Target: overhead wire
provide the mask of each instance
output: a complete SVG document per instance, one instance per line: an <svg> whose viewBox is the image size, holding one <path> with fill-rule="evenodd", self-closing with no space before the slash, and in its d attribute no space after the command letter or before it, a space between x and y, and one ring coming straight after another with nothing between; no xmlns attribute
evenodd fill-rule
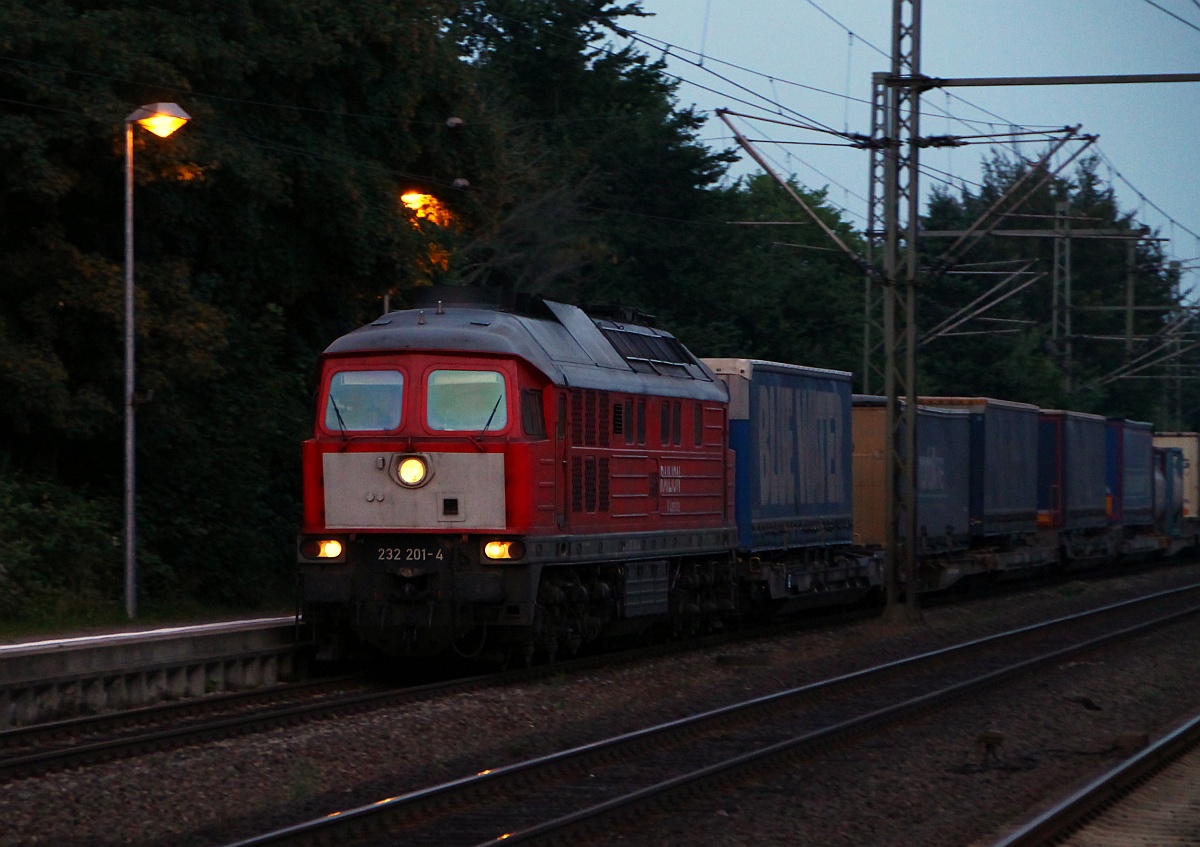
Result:
<svg viewBox="0 0 1200 847"><path fill-rule="evenodd" d="M1114 175L1139 197L1141 201L1154 209L1173 225L1181 229L1199 240L1200 234L1179 222L1151 200L1139 189L1130 182L1115 166L1104 152L1097 147L1097 153L1104 162L1110 172Z"/></svg>
<svg viewBox="0 0 1200 847"><path fill-rule="evenodd" d="M868 202L866 198L846 186L840 182L804 160L796 157L803 165L842 190L843 192L865 204ZM826 196L826 202L843 212L865 221L865 216L848 208L832 202ZM780 164L776 158L767 153L760 151L762 155L782 170L789 170ZM765 142L777 145L782 143L774 139L766 138ZM748 116L737 115L744 119Z"/></svg>
<svg viewBox="0 0 1200 847"><path fill-rule="evenodd" d="M787 86L839 98L848 96L831 90L770 75L731 61L721 59L706 54L705 59L710 62L747 73L769 81L774 80ZM643 42L648 46L658 49L670 48L672 55L678 59L681 52L699 56L698 52L654 36L622 27L615 30L624 37ZM861 98L849 97L849 101L870 105L870 101Z"/></svg>
<svg viewBox="0 0 1200 847"><path fill-rule="evenodd" d="M1200 27L1184 18L1160 5L1152 0L1143 0L1149 5L1189 27L1200 32Z"/></svg>
<svg viewBox="0 0 1200 847"><path fill-rule="evenodd" d="M783 122L773 118L745 115L741 117L793 126L798 129L804 129L825 133L844 138L857 140L862 137L846 132L840 132L818 121L812 119L776 101L774 104L781 115L785 108L789 111L817 125L813 126L802 126ZM626 30L625 35L635 41L639 41L647 46L658 46L649 42L654 42L674 51L674 57L709 72L725 81L729 79L713 72L710 68L700 65L699 60L689 60L680 53L696 53L678 45ZM798 157L794 157L804 166L839 188L848 196L852 196L864 204L869 201L807 161ZM706 60L744 71L771 81L776 78L749 68L709 56L705 56ZM839 144L823 144L815 142L785 142L767 137L766 142L781 147L785 145L800 146L846 146ZM801 88L836 97L845 96L828 90L780 79L781 82ZM679 75L674 76L681 81L715 93L714 89L708 86L699 85ZM845 212L860 220L867 219L864 214L839 206ZM936 180L952 187L955 183L932 176ZM783 170L791 171L792 169L783 167L775 158L770 160ZM850 97L847 99L862 103L868 103L868 101ZM771 102L765 95L756 94L765 101ZM738 83L733 83L743 90L750 90ZM745 98L735 98L745 105ZM789 160L793 157L790 151L787 152ZM960 179L960 183L964 184L968 181ZM971 125L965 121L964 125Z"/></svg>
<svg viewBox="0 0 1200 847"><path fill-rule="evenodd" d="M869 103L864 100L817 87L797 83L761 72L738 64L706 56L707 61L718 63L771 81L773 92L776 79L783 84L834 97L839 97L848 102ZM1012 128L1018 128L1024 133L1041 134L1057 128L1032 126L1015 123L1000 115L961 96L947 92L947 98L955 100L988 116ZM984 125L994 130L986 135L990 137L1015 134L995 131L995 126L991 122L971 119L953 113L926 100L922 103L947 119L959 122L966 126L975 126ZM875 45L864 39L813 0L805 0L813 7L836 25L843 29L849 37L856 37L873 50L883 56L888 55ZM1144 202L1153 208L1173 225L1177 226L1195 237L1200 243L1200 236L1189 228L1181 224L1159 206L1151 201L1123 177L1119 178ZM676 51L675 57L688 62L686 58L679 56L680 52L695 53L675 44L638 33L636 37L644 43L654 41ZM934 177L938 181L953 187L955 178L965 185L969 181L943 171L938 171L950 179L945 180ZM680 76L676 76L681 82L691 85L696 85L693 81ZM775 102L776 109L781 113L785 107L781 103ZM633 31L622 28L622 33L628 36L634 35ZM820 131L830 132L830 128L826 127L818 121L813 121L825 127ZM712 92L713 88L706 86L696 86ZM765 95L757 95L765 101L771 101ZM1192 0L1199 8L1200 0ZM804 146L825 146L827 145L808 144ZM1097 147L1097 153L1103 157L1102 151ZM745 86L738 85L740 89L747 90ZM843 131L842 136L850 134ZM782 144L783 142L774 141L773 143ZM980 187L976 182L971 184ZM1190 22L1182 21L1190 26ZM835 135L840 134L834 131Z"/></svg>
<svg viewBox="0 0 1200 847"><path fill-rule="evenodd" d="M811 6L835 24L852 36L858 37L862 42L884 58L890 61L891 57L890 54L855 33L846 25L832 15L813 0L806 0Z"/></svg>

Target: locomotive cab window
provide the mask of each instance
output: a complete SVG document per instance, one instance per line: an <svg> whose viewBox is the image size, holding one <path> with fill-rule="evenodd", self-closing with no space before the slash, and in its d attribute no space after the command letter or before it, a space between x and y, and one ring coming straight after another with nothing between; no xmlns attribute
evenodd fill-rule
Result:
<svg viewBox="0 0 1200 847"><path fill-rule="evenodd" d="M401 423L404 378L400 372L391 370L370 371L344 371L336 373L331 377L324 418L325 429L335 432L395 430Z"/></svg>
<svg viewBox="0 0 1200 847"><path fill-rule="evenodd" d="M435 370L428 375L426 421L431 429L445 431L470 431L495 432L505 429L508 425L506 390L503 374L493 371L459 370Z"/></svg>

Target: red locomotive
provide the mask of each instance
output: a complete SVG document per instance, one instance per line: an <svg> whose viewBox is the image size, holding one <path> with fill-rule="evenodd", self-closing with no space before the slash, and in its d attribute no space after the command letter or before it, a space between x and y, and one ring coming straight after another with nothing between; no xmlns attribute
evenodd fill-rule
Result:
<svg viewBox="0 0 1200 847"><path fill-rule="evenodd" d="M644 629L651 620L689 629L735 607L733 481L728 449L728 396L725 385L672 336L618 313L597 320L572 306L537 300L520 309L480 300L487 292L455 290L432 292L413 309L393 312L335 341L322 355L314 437L303 444L304 524L299 546L305 614L328 649L346 632L391 654L430 655L452 649L463 655L509 655L528 660L537 652L553 658L601 635Z"/></svg>

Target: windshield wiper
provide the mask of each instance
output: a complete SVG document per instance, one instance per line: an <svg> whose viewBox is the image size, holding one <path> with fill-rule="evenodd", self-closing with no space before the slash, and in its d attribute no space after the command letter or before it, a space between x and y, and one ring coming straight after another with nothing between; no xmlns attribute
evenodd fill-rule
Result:
<svg viewBox="0 0 1200 847"><path fill-rule="evenodd" d="M500 404L503 399L503 391L497 399L489 416L483 428L479 433L479 437L485 435L492 422ZM476 436L468 435L469 440L473 443L480 452L486 452L482 444Z"/></svg>
<svg viewBox="0 0 1200 847"><path fill-rule="evenodd" d="M344 442L348 440L346 433L345 423L342 414L331 392L329 399L335 413L338 423L341 436Z"/></svg>
<svg viewBox="0 0 1200 847"><path fill-rule="evenodd" d="M497 411L503 397L503 392L498 397L484 426L480 433L481 436L485 434L489 428Z"/></svg>

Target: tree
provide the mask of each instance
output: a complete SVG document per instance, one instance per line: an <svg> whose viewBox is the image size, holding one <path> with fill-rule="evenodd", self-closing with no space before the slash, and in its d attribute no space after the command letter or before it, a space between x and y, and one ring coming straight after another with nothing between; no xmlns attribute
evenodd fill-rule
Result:
<svg viewBox="0 0 1200 847"><path fill-rule="evenodd" d="M1067 392L1063 338L1056 342L1052 333L1054 238L990 237L986 238L963 260L976 269L993 271L993 275L955 275L930 278L922 287L919 304L920 324L925 331L993 286L998 281L997 271L1011 272L1027 261L1046 277L962 329L984 334L936 339L922 348L921 371L922 392L948 394L982 393L1054 407L1164 420L1161 387L1143 382L1096 384L1125 360L1123 344L1086 336L1123 336L1125 315L1118 311L1088 311L1090 307L1124 305L1127 276L1127 240L1071 238L1073 322L1071 391ZM1073 230L1097 229L1134 234L1142 229L1131 212L1121 212L1112 189L1098 177L1095 157L1082 161L1071 178L1054 177L998 228L1054 230L1057 204L1066 203ZM956 196L947 189L935 189L922 225L928 230L964 229L1027 171L1028 164L997 154L985 163L983 184L976 192L965 188ZM1138 311L1135 316L1135 335L1151 335L1160 330L1169 311L1173 279L1162 267L1162 253L1154 243L1140 242L1136 248L1137 297L1140 304L1163 304L1162 311ZM933 259L935 246L926 252L926 262Z"/></svg>
<svg viewBox="0 0 1200 847"><path fill-rule="evenodd" d="M441 33L455 5L439 0L317 0L222 4L182 0L154 8L131 0L57 0L0 6L0 152L6 163L0 207L0 382L8 401L0 410L0 456L12 502L37 504L45 491L69 490L87 521L108 520L107 534L119 534L122 392L122 166L124 117L143 102L181 101L195 120L167 142L136 134L136 202L138 384L154 401L140 408L138 437L140 550L148 597L250 602L288 574L299 507L298 444L309 428L309 379L316 354L334 337L368 319L389 287L412 284L428 244L398 199L412 185L448 191L455 175L489 156L446 122L448 117L476 112L471 70ZM76 567L75 562L45 559L42 574ZM116 562L120 547L111 547L105 561Z"/></svg>

